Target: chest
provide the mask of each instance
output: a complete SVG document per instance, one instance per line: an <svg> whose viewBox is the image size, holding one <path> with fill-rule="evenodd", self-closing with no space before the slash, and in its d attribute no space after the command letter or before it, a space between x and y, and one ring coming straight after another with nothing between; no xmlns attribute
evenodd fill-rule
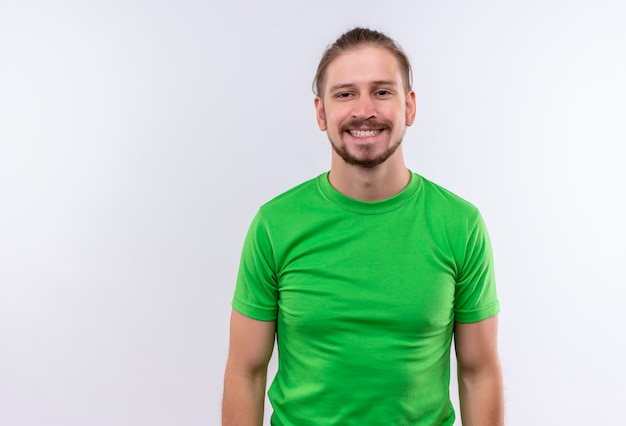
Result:
<svg viewBox="0 0 626 426"><path fill-rule="evenodd" d="M294 239L293 244L283 252L278 280L279 296L279 320L302 333L316 335L332 330L352 329L356 326L362 326L373 334L393 332L408 336L418 336L449 328L453 317L455 281L455 266L454 257L446 245L416 218L384 221L361 218L317 224L313 229L302 229L303 237Z"/></svg>

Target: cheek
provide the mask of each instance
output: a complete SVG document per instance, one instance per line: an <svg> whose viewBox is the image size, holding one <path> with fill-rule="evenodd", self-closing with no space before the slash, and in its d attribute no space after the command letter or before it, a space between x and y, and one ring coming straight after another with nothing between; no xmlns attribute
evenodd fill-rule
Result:
<svg viewBox="0 0 626 426"><path fill-rule="evenodd" d="M389 117L393 117L392 120L398 125L405 126L408 118L406 109L404 108L399 108L394 111L390 113Z"/></svg>
<svg viewBox="0 0 626 426"><path fill-rule="evenodd" d="M336 114L330 114L326 116L326 123L327 125L329 130L332 131L338 132L340 130L338 130L342 122L342 118L335 113Z"/></svg>

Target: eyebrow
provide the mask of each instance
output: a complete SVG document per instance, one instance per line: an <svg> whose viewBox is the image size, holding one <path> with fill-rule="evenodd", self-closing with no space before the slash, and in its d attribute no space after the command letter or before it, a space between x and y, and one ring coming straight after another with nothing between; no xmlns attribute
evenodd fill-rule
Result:
<svg viewBox="0 0 626 426"><path fill-rule="evenodd" d="M372 82L373 87L374 86L389 86L396 87L397 83L391 80L376 80ZM345 84L340 84L333 86L329 89L332 92L343 89L352 88L356 86L356 84L350 83L343 83Z"/></svg>

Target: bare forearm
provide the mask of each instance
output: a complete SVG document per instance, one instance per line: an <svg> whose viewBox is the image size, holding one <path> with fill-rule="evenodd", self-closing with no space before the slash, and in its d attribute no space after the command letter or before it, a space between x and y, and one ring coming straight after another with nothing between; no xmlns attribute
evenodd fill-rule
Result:
<svg viewBox="0 0 626 426"><path fill-rule="evenodd" d="M275 321L260 321L247 317L233 309L231 315L229 352L225 375L222 414L222 426L261 426L263 421L263 415L268 364L273 350L275 331Z"/></svg>
<svg viewBox="0 0 626 426"><path fill-rule="evenodd" d="M222 426L261 426L263 421L264 404L266 380L266 371L262 371L252 376L239 375L227 371L225 379L222 412Z"/></svg>
<svg viewBox="0 0 626 426"><path fill-rule="evenodd" d="M478 373L459 373L459 391L462 422L463 426L502 426L504 423L504 410L502 376L499 365L493 367L489 370Z"/></svg>

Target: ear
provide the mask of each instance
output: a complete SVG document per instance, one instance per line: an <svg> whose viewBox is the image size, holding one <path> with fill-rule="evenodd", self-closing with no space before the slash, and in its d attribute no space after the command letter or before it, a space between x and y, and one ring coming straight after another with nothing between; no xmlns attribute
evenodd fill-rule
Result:
<svg viewBox="0 0 626 426"><path fill-rule="evenodd" d="M406 126L411 126L415 120L416 112L416 98L415 93L412 89L407 93L406 100Z"/></svg>
<svg viewBox="0 0 626 426"><path fill-rule="evenodd" d="M319 96L316 96L314 102L316 113L316 118L318 126L321 131L327 131L326 117L324 108L324 104Z"/></svg>

